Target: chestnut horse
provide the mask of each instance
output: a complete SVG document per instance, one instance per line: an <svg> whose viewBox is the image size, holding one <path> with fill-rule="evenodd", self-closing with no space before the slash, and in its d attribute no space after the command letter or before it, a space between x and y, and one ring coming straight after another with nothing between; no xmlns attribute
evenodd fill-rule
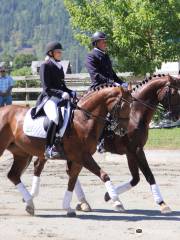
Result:
<svg viewBox="0 0 180 240"><path fill-rule="evenodd" d="M100 135L107 121L109 121L106 117L108 113L112 114L114 120L120 128L127 128L129 119L130 105L131 95L129 91L120 87L108 86L102 86L96 90L88 92L79 102L76 110L74 110L74 117L71 124L70 129L64 136L63 141L64 150L66 158L74 164L75 168L72 168L69 172L69 177L68 190L65 195L63 203L63 208L66 209L69 215L75 215L75 212L71 209L70 204L72 196L72 192L79 173L83 166L99 177L104 182L107 189L117 208L121 209L121 203L116 193L108 175L98 165L93 158L92 155L96 150L96 146ZM34 213L34 206L32 197L21 181L21 176L26 167L28 166L33 156L38 156L38 161L36 163L41 171L46 161L44 157L45 143L45 139L26 136L23 131L23 123L25 115L28 110L29 109L25 107L13 105L9 106L6 106L0 109L0 157L7 148L13 155L14 161L7 177L16 185L26 203L26 211L33 215Z"/></svg>
<svg viewBox="0 0 180 240"><path fill-rule="evenodd" d="M177 91L180 90L180 78L175 78L170 76L159 75L139 83L133 91L132 95L135 100L131 106L130 119L128 129L128 133L126 136L122 137L115 135L105 135L105 147L106 151L122 155L122 154L126 154L128 162L129 169L132 175L132 179L128 182L120 185L116 187L116 190L119 194L131 189L133 187L137 185L140 179L139 174L139 169L141 170L147 181L150 185L153 196L156 203L160 205L161 212L166 213L171 212L171 210L164 201L159 188L156 182L152 172L148 164L143 148L147 142L148 136L149 124L158 105L158 103L161 103L166 111L171 112L173 117L173 111L176 107L175 115L180 114L177 110L180 106L180 93ZM105 195L105 199L107 202L110 198L108 192Z"/></svg>

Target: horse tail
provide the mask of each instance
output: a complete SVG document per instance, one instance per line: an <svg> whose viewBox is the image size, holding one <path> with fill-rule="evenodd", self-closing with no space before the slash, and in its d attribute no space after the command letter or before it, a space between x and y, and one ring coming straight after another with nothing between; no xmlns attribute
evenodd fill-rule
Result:
<svg viewBox="0 0 180 240"><path fill-rule="evenodd" d="M12 132L9 124L9 120L10 106L3 106L5 107L0 107L0 157L3 154L4 150L8 147L12 140Z"/></svg>

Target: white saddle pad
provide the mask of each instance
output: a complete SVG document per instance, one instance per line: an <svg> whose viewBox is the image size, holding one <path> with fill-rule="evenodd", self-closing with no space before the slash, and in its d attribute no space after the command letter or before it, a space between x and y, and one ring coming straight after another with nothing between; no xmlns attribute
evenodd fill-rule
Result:
<svg viewBox="0 0 180 240"><path fill-rule="evenodd" d="M36 137L41 138L46 138L47 134L47 133L44 129L43 124L45 117L39 117L35 119L32 119L31 116L31 110L30 108L26 114L24 121L23 128L24 133L28 136ZM58 134L57 135L61 137L63 137L65 131L67 127L69 118L70 116L70 104L68 101L67 107L62 107L61 110L63 118L64 118L63 125Z"/></svg>

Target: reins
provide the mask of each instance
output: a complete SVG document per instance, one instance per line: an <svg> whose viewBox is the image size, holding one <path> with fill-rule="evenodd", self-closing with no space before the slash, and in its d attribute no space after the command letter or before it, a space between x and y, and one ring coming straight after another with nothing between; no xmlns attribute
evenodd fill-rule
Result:
<svg viewBox="0 0 180 240"><path fill-rule="evenodd" d="M140 103L146 107L152 110L155 110L156 108L156 107L146 103L145 102L140 100L140 99L133 97L133 101L135 101Z"/></svg>
<svg viewBox="0 0 180 240"><path fill-rule="evenodd" d="M79 107L77 104L71 103L71 104L75 110L76 109L82 111L84 113L86 113L84 114L90 118L95 118L99 120L99 121L108 122L109 122L109 119L106 117L99 116L95 115L88 111L83 108Z"/></svg>
<svg viewBox="0 0 180 240"><path fill-rule="evenodd" d="M111 115L114 110L121 101L123 101L129 104L131 104L131 102L126 99L122 97L121 97L119 101L115 104L110 113L109 111L106 117L95 115L88 111L83 108L80 107L76 104L71 102L71 104L75 110L76 109L79 110L83 112L90 118L95 118L99 121L108 122L106 123L111 124L112 122L112 121L109 116ZM121 119L128 119L126 118L120 117L122 118L118 118Z"/></svg>

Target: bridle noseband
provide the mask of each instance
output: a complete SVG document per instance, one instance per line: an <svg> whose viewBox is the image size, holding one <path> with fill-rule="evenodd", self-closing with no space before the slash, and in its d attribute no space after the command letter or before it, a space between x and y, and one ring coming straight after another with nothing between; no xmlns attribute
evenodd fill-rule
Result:
<svg viewBox="0 0 180 240"><path fill-rule="evenodd" d="M173 110L174 109L180 107L180 104L173 104L171 103L172 97L172 89L177 90L175 91L179 91L180 89L179 87L169 84L167 84L165 88L166 88L166 93L165 91L164 99L162 100L167 101L167 107L165 107L163 106L166 112L172 112Z"/></svg>

